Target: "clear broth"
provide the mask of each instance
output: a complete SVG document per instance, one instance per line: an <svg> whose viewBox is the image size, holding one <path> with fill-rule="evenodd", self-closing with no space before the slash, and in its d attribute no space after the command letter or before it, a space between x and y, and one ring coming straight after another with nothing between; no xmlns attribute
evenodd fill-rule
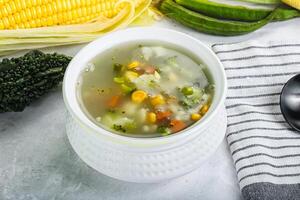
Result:
<svg viewBox="0 0 300 200"><path fill-rule="evenodd" d="M200 81L200 85L208 96L205 100L201 100L199 104L188 110L176 108L176 113L173 112L175 118L184 121L187 128L196 122L187 118L193 113L197 112L205 105L209 104L213 97L213 82L206 66L200 60L196 60L193 54L185 52L178 48L168 44L163 44L151 41L147 42L140 42L126 43L110 49L97 56L89 63L80 76L78 83L78 97L82 108L88 117L96 124L114 133L131 137L158 137L173 134L178 131L170 133L162 133L160 128L162 124L155 124L146 122L147 115L151 110L151 105L146 101L141 104L131 103L130 94L122 96L122 105L116 110L107 108L106 104L111 98L117 94L123 94L119 84L115 83L113 80L116 75L113 66L116 62L126 65L132 61L141 60L147 64L152 66L156 66L157 71L168 75L168 77L161 78L159 85L165 89L170 94L179 97L176 93L175 88L179 88L187 85L192 86L197 79L205 79L205 81ZM130 118L136 124L134 129L124 131L117 130L113 127L104 122L103 117L109 112L110 115L117 115ZM145 57L141 49L156 48L157 46L170 51L164 56L152 56L149 60L145 61ZM164 72L166 60L171 58L171 53L178 63L178 56L184 57L189 59L183 59L179 63L180 67L170 72L166 71ZM171 82L168 78L170 73L174 73L178 80ZM157 55L164 54L162 49L157 48ZM150 91L146 93L153 95L158 91ZM167 107L160 106L157 110L163 110ZM110 119L112 122L119 120L114 118ZM142 87L142 89L148 90L148 88ZM207 82L207 85L203 85Z"/></svg>

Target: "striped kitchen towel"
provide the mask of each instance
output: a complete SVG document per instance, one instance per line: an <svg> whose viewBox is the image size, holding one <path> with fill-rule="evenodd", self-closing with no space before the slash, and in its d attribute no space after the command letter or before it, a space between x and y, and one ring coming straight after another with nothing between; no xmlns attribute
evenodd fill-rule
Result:
<svg viewBox="0 0 300 200"><path fill-rule="evenodd" d="M226 103L226 107L228 115L227 141L231 151L243 197L247 200L300 200L300 134L292 130L285 121L280 111L279 101L280 93L286 81L300 72L300 40L288 42L279 42L253 41L241 43L227 44L216 44L211 47L220 59L224 66L227 75L228 83L228 93Z"/></svg>

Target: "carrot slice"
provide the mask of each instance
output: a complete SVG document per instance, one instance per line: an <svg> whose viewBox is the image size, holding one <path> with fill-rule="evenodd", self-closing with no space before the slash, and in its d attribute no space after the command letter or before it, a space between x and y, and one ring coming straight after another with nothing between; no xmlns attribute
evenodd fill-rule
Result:
<svg viewBox="0 0 300 200"><path fill-rule="evenodd" d="M161 121L171 116L172 114L172 112L168 110L167 111L163 111L162 113L162 111L158 111L156 114L156 117L157 121Z"/></svg>
<svg viewBox="0 0 300 200"><path fill-rule="evenodd" d="M182 121L181 120L173 119L170 123L172 132L177 132L184 129L187 125Z"/></svg>
<svg viewBox="0 0 300 200"><path fill-rule="evenodd" d="M119 95L114 95L116 96L112 96L107 103L107 105L109 108L113 108L118 106L120 102L121 98Z"/></svg>

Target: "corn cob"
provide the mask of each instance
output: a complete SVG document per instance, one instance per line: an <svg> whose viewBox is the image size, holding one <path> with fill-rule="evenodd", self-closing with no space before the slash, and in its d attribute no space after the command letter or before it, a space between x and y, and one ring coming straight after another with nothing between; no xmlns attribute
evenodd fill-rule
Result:
<svg viewBox="0 0 300 200"><path fill-rule="evenodd" d="M300 10L300 0L282 0L282 2L283 2L299 10Z"/></svg>
<svg viewBox="0 0 300 200"><path fill-rule="evenodd" d="M107 18L111 18L118 14L123 7L121 6L123 5L115 6L119 0L2 0L0 3L0 30L7 29L23 29L52 26L59 25L82 24L92 21L101 16ZM143 0L137 0L137 6L145 1Z"/></svg>
<svg viewBox="0 0 300 200"><path fill-rule="evenodd" d="M78 8L83 5L87 7L95 3L107 3L102 5L111 5L107 2L112 1L111 7L106 6L104 11L102 10L97 14L96 18L91 17L82 22L75 23L67 21L60 22L56 24L33 28L34 26L27 29L24 25L20 25L15 29L10 29L0 30L0 57L4 55L10 54L20 50L29 49L33 49L73 44L83 43L88 42L107 33L127 26L130 24L139 25L145 25L154 20L154 13L149 8L152 0L69 0L72 3L77 6L71 9ZM21 9L30 7L31 8L35 7L44 3L49 3L62 2L67 0L23 0L19 7ZM0 10L9 3L13 1L17 2L17 0L0 0ZM6 13L12 13L12 11L8 12L4 11L5 12L0 14L0 23L3 15L12 16L11 14L7 15ZM114 14L108 14L108 8L112 8ZM46 13L39 18L45 18L45 16L52 16ZM55 12L58 12L57 7L54 7ZM54 15L54 11L52 11L52 15ZM25 27L24 30L20 27Z"/></svg>

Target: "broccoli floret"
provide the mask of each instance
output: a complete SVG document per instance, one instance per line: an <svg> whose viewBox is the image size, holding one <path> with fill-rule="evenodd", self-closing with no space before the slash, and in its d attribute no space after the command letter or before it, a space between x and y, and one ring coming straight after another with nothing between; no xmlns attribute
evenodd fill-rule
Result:
<svg viewBox="0 0 300 200"><path fill-rule="evenodd" d="M126 118L120 118L114 121L117 123L113 124L112 129L114 129L116 131L125 133L126 132L130 130L132 130L136 128L136 126L135 122L131 119L129 119L125 117Z"/></svg>
<svg viewBox="0 0 300 200"><path fill-rule="evenodd" d="M188 87L184 87L184 88L179 90L182 95L179 102L181 105L187 109L192 108L194 106L199 104L204 93L204 90L199 88L194 88L190 87L188 88L192 88L190 93L187 95L186 96L187 92L186 90L184 94L184 92L183 89Z"/></svg>
<svg viewBox="0 0 300 200"><path fill-rule="evenodd" d="M173 67L178 67L177 56L173 56L166 59L166 64Z"/></svg>
<svg viewBox="0 0 300 200"><path fill-rule="evenodd" d="M166 126L160 126L157 128L157 132L162 134L163 136L171 134L171 130Z"/></svg>
<svg viewBox="0 0 300 200"><path fill-rule="evenodd" d="M122 133L122 132L124 133L130 130L132 130L136 128L136 124L133 119L131 119L127 117L123 117L122 113L114 112L108 112L102 117L101 121L105 126L109 127L114 130Z"/></svg>
<svg viewBox="0 0 300 200"><path fill-rule="evenodd" d="M62 80L66 69L71 59L71 57L55 53L51 54L45 54L38 50L33 50L21 57L8 59L3 59L0 63L0 113L7 112L19 112L24 110L26 106L50 91L52 89L56 87Z"/></svg>

